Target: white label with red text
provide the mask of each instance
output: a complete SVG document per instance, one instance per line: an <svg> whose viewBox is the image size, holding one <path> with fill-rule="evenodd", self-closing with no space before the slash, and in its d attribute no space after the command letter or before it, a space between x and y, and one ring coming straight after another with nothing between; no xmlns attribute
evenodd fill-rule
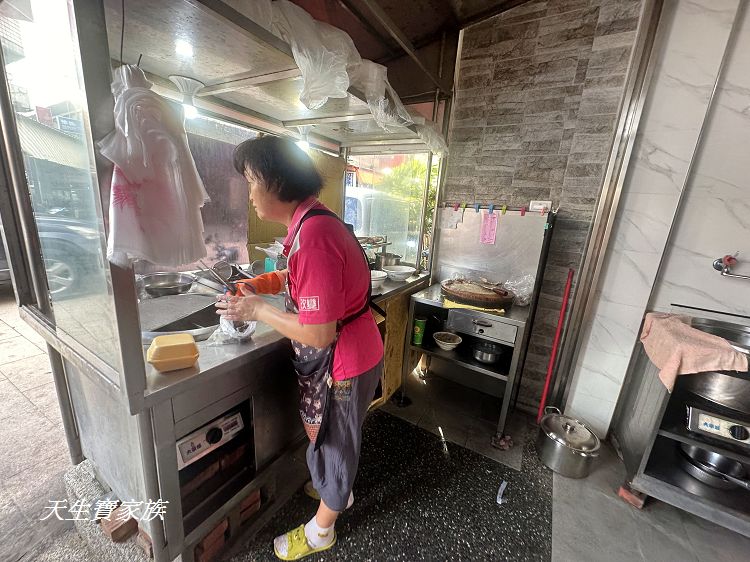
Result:
<svg viewBox="0 0 750 562"><path fill-rule="evenodd" d="M319 296L312 296L310 297L300 297L299 310L301 312L308 312L319 311Z"/></svg>

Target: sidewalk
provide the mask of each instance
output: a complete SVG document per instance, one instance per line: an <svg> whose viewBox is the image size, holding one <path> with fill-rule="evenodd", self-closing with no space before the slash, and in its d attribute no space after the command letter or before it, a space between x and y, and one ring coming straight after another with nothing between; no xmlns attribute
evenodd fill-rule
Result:
<svg viewBox="0 0 750 562"><path fill-rule="evenodd" d="M0 440L5 446L0 463L0 536L5 538L0 542L0 560L20 560L41 541L73 527L72 521L59 521L53 518L40 521L48 512L49 501L67 499L62 477L65 470L71 465L61 419L54 383L49 364L44 340L19 317L11 287L2 287L0 291Z"/></svg>

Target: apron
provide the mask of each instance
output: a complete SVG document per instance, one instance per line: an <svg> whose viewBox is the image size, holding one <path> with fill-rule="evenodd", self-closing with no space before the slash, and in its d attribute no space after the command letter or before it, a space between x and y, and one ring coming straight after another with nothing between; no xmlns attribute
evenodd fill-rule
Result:
<svg viewBox="0 0 750 562"><path fill-rule="evenodd" d="M367 298L362 308L355 313L337 322L336 335L332 344L325 348L317 348L292 340L292 345L295 355L292 361L297 374L299 393L299 411L307 435L316 450L322 445L327 431L329 406L336 384L332 377L334 352L338 338L344 326L370 310L371 287L369 283ZM287 262L299 247L299 239L302 223L311 216L328 215L340 220L333 212L322 209L312 209L302 217L296 231L293 243L286 256ZM285 307L286 311L298 314L297 304L291 297L287 280L286 286ZM363 251L364 258L367 264L367 259ZM381 312L377 306L371 305Z"/></svg>

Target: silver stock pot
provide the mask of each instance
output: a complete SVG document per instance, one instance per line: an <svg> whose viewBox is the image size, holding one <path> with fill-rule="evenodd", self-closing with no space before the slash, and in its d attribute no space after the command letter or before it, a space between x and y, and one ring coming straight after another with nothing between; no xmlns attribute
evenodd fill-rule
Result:
<svg viewBox="0 0 750 562"><path fill-rule="evenodd" d="M559 409L552 407L545 407L545 416L541 419L539 431L536 443L539 457L543 464L555 472L570 478L582 478L587 476L595 459L599 454L600 440L586 424L574 418L562 414Z"/></svg>

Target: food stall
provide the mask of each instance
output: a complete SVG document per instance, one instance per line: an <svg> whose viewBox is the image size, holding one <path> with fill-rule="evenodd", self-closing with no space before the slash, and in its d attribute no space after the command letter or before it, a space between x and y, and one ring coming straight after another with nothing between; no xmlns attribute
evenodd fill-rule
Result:
<svg viewBox="0 0 750 562"><path fill-rule="evenodd" d="M429 275L419 269L430 243L424 232L429 187L437 185L432 157L438 133L424 118L390 120L385 130L372 114L372 94L350 86L347 94L310 109L299 101L306 84L289 43L229 4L213 0L126 1L106 0L60 0L35 13L28 23L38 36L46 36L36 75L12 72L3 59L0 86L0 122L3 136L0 180L0 205L6 245L21 316L46 340L72 462L92 461L98 479L122 501L162 500L168 505L163 517L140 522L151 541L156 561L201 559L204 538L221 532L228 543L252 536L308 477L303 453L307 442L296 412L296 381L289 359L289 342L266 326L260 325L250 341L216 346L198 341L200 356L195 366L162 374L145 361L147 334L190 331L191 323L199 324L216 292L196 283L186 295L176 295L160 318L153 304L167 302L145 294L133 266L121 267L106 259L112 164L99 153L98 144L114 129L112 70L122 63L139 64L158 94L210 119L252 131L289 136L337 159L385 152L429 154L420 191L425 193L417 208L413 276L383 281L375 300L387 313L380 321L386 345L386 368L375 405L385 402L400 385L410 295L426 286ZM87 238L91 249L83 255L60 238L43 237L42 209L32 195L24 158L34 140L18 128L19 115L44 99L45 93L64 83L68 96L78 105L66 116L81 125L71 149L89 180L86 186L77 183L74 205L90 218L83 224L74 224L73 231ZM84 273L68 280L70 289L59 293L49 290L64 258L52 259L52 255L73 257ZM389 248L386 239L365 240L383 233L364 231L363 242L378 253ZM433 116L446 106L436 95ZM284 307L281 297L269 298L275 306ZM55 115L46 127L60 126ZM338 182L343 199L344 174Z"/></svg>

